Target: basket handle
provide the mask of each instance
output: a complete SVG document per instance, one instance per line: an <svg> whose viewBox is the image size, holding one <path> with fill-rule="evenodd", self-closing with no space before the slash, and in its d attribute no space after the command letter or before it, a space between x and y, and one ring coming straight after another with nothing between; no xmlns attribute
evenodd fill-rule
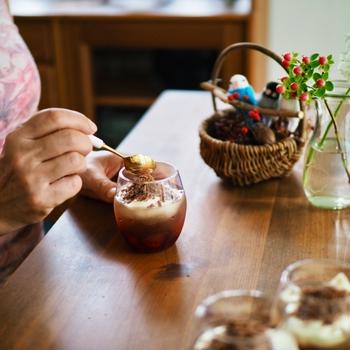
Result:
<svg viewBox="0 0 350 350"><path fill-rule="evenodd" d="M258 44L253 43L249 42L241 42L239 43L231 44L223 50L221 52L216 60L212 71L211 80L212 84L217 85L220 70L221 70L224 60L230 52L239 49L249 49L257 51L262 53L271 58L275 61L287 72L289 71L282 65L282 58L274 52ZM299 142L303 144L305 143L305 118L300 120L297 130L300 136L298 139ZM212 99L214 111L217 112L217 106L215 96L212 91ZM303 111L303 105L299 100L299 106L301 111Z"/></svg>

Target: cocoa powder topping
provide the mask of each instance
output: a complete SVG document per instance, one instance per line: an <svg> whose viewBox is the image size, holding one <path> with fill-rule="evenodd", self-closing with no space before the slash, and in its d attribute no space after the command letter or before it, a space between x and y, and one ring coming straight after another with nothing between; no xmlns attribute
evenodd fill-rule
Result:
<svg viewBox="0 0 350 350"><path fill-rule="evenodd" d="M203 350L271 350L272 346L270 341L264 333L268 328L260 322L252 320L237 320L228 322L225 326L225 332L222 337L216 338L211 340Z"/></svg>
<svg viewBox="0 0 350 350"><path fill-rule="evenodd" d="M134 182L127 185L120 191L120 196L124 203L128 204L134 201L138 201L140 202L155 199L155 201L148 207L159 207L166 201L172 201L177 199L177 194L176 190L162 184L153 183L151 182L155 180L151 174L144 173L132 178Z"/></svg>
<svg viewBox="0 0 350 350"><path fill-rule="evenodd" d="M227 331L227 332L230 336L251 337L264 332L267 328L265 325L258 321L252 320L247 321L243 320L241 321L229 322L226 327Z"/></svg>
<svg viewBox="0 0 350 350"><path fill-rule="evenodd" d="M309 320L313 319L320 320L327 324L331 323L340 315L344 313L348 314L349 307L348 292L344 290L339 290L330 286L306 286L302 288L302 296L299 307L295 313L296 316L304 320Z"/></svg>

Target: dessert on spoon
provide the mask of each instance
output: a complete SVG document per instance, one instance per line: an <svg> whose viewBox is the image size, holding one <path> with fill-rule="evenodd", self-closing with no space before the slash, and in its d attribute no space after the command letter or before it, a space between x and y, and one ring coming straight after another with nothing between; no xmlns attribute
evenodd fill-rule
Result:
<svg viewBox="0 0 350 350"><path fill-rule="evenodd" d="M103 140L93 135L88 135L95 149L103 149L113 153L123 159L124 165L127 170L133 173L143 173L147 172L152 171L156 168L156 162L150 157L146 155L138 154L128 156L123 154L111 147L105 144Z"/></svg>

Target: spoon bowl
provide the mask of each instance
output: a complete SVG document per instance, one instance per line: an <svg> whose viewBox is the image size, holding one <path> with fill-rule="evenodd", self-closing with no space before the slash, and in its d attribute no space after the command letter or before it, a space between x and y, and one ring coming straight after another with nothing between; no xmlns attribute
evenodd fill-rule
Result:
<svg viewBox="0 0 350 350"><path fill-rule="evenodd" d="M133 173L142 173L149 172L153 171L156 167L156 162L150 157L146 155L138 154L133 155L129 156L123 154L111 147L105 144L103 140L93 135L88 135L95 149L103 149L113 153L123 159L125 169Z"/></svg>

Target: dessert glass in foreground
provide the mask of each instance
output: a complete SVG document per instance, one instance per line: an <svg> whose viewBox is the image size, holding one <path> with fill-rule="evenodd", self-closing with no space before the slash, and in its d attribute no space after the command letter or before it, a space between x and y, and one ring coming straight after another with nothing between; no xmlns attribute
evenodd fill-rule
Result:
<svg viewBox="0 0 350 350"><path fill-rule="evenodd" d="M299 344L300 349L311 350L349 350L349 269L348 265L325 260L303 260L290 265L282 274L277 304L282 327L292 333L296 338Z"/></svg>
<svg viewBox="0 0 350 350"><path fill-rule="evenodd" d="M131 247L140 252L156 252L167 248L174 244L181 232L184 223L186 211L186 199L185 194L178 171L170 164L163 162L157 162L155 170L151 173L143 174L134 174L129 172L124 168L120 171L117 182L117 187L114 202L114 208L117 224L120 232L126 241Z"/></svg>
<svg viewBox="0 0 350 350"><path fill-rule="evenodd" d="M197 308L196 315L201 321L203 330L197 338L192 348L194 350L267 350L299 350L295 340L287 331L271 327L270 313L271 305L269 301L260 291L252 290L227 290L211 296L202 302Z"/></svg>

